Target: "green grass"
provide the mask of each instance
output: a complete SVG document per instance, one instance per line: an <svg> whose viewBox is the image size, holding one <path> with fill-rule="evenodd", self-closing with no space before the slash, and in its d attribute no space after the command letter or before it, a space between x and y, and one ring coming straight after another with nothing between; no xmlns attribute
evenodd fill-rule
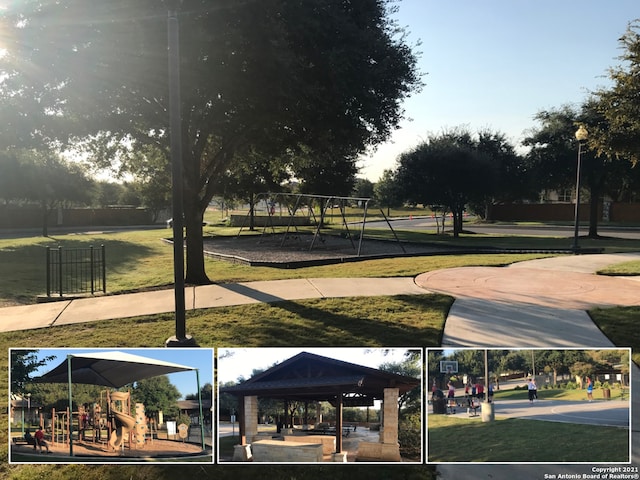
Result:
<svg viewBox="0 0 640 480"><path fill-rule="evenodd" d="M640 306L633 306L630 307L595 308L589 311L589 315L602 331L616 346L623 347L631 347L632 351L632 360L638 365L640 365L640 337L638 334L638 318L640 318Z"/></svg>
<svg viewBox="0 0 640 480"><path fill-rule="evenodd" d="M428 461L437 462L543 462L547 463L564 462L624 462L629 460L629 434L628 429L516 419L497 419L493 422L484 423L477 419L433 414L428 416Z"/></svg>
<svg viewBox="0 0 640 480"><path fill-rule="evenodd" d="M35 303L37 296L46 293L45 247L80 248L105 244L107 267L107 289L109 293L119 293L161 286L170 286L173 282L172 257L173 251L171 245L163 241L170 233L167 229L74 235L57 235L51 238L36 237L12 239L0 239L0 263L3 267L3 271L12 273L0 276L0 306ZM493 254L489 255L466 255L432 256L376 260L287 270L265 267L254 267L206 258L205 268L210 279L218 283L296 278L359 277L381 277L412 276L435 269L463 266L497 266L544 256L539 254ZM208 227L208 233L229 235L237 233L237 229Z"/></svg>
<svg viewBox="0 0 640 480"><path fill-rule="evenodd" d="M598 270L598 274L604 275L619 276L640 276L640 260L635 260L612 265L599 271Z"/></svg>

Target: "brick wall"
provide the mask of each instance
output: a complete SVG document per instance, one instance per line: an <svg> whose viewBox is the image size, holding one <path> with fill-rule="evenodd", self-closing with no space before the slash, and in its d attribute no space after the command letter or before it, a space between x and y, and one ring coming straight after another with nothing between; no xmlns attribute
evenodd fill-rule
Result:
<svg viewBox="0 0 640 480"><path fill-rule="evenodd" d="M496 221L573 221L575 214L575 204L565 204L555 203L553 204L521 204L495 205L490 208L489 216L489 220ZM619 203L613 202L609 204L609 221L613 222L628 223L635 223L640 222L640 204L636 203ZM581 204L579 212L581 221L588 221L589 217L589 204ZM603 205L599 204L599 219L603 219Z"/></svg>

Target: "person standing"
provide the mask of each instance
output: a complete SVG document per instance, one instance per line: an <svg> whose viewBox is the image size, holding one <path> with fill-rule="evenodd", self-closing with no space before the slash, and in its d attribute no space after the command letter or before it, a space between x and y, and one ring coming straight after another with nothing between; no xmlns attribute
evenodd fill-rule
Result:
<svg viewBox="0 0 640 480"><path fill-rule="evenodd" d="M534 399L537 399L537 386L535 382L535 380L536 379L530 378L528 384L528 394L529 400L531 404L533 403Z"/></svg>
<svg viewBox="0 0 640 480"><path fill-rule="evenodd" d="M591 402L593 401L593 383L589 376L586 380L587 384L587 393L588 401Z"/></svg>
<svg viewBox="0 0 640 480"><path fill-rule="evenodd" d="M478 382L476 386L477 396L478 398L481 402L484 401L484 386L482 383Z"/></svg>
<svg viewBox="0 0 640 480"><path fill-rule="evenodd" d="M447 394L448 399L455 399L455 387L451 381L450 380L447 384L448 390L448 396Z"/></svg>
<svg viewBox="0 0 640 480"><path fill-rule="evenodd" d="M448 401L448 405L451 412L455 414L456 412L455 407L457 406L455 398L455 387L451 381L450 380L447 384L448 390L448 396L447 394Z"/></svg>

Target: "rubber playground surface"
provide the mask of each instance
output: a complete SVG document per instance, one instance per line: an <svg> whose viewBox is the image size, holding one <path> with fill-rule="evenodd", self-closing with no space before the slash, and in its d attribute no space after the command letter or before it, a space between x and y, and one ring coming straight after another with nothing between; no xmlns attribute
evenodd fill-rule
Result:
<svg viewBox="0 0 640 480"><path fill-rule="evenodd" d="M142 448L126 448L116 451L108 447L108 444L88 441L74 442L73 447L73 457L69 457L69 445L65 443L48 442L51 453L47 454L45 448L41 454L28 445L11 445L10 463L64 462L82 462L89 461L87 457L92 457L101 462L122 461L133 461L156 458L165 460L175 457L175 462L184 461L186 456L209 455L207 463L211 462L210 458L211 452L203 453L201 445L175 440L161 440L155 439L151 441L147 441Z"/></svg>

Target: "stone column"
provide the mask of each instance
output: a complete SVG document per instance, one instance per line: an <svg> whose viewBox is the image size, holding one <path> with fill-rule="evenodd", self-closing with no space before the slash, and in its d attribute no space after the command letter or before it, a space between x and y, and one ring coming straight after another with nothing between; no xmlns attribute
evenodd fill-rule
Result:
<svg viewBox="0 0 640 480"><path fill-rule="evenodd" d="M246 396L244 399L244 414L243 418L244 424L244 430L247 443L251 443L258 432L258 400L257 396Z"/></svg>
<svg viewBox="0 0 640 480"><path fill-rule="evenodd" d="M242 462L252 461L251 443L254 437L257 433L257 397L253 396L242 397L239 397L239 409L238 416L239 426L240 444L234 446L233 461Z"/></svg>
<svg viewBox="0 0 640 480"><path fill-rule="evenodd" d="M392 461L400 461L399 445L398 440L398 415L399 411L398 406L399 392L399 388L384 388L384 398L382 407L383 411L383 421L380 433L380 442L382 446L381 456L383 460Z"/></svg>

